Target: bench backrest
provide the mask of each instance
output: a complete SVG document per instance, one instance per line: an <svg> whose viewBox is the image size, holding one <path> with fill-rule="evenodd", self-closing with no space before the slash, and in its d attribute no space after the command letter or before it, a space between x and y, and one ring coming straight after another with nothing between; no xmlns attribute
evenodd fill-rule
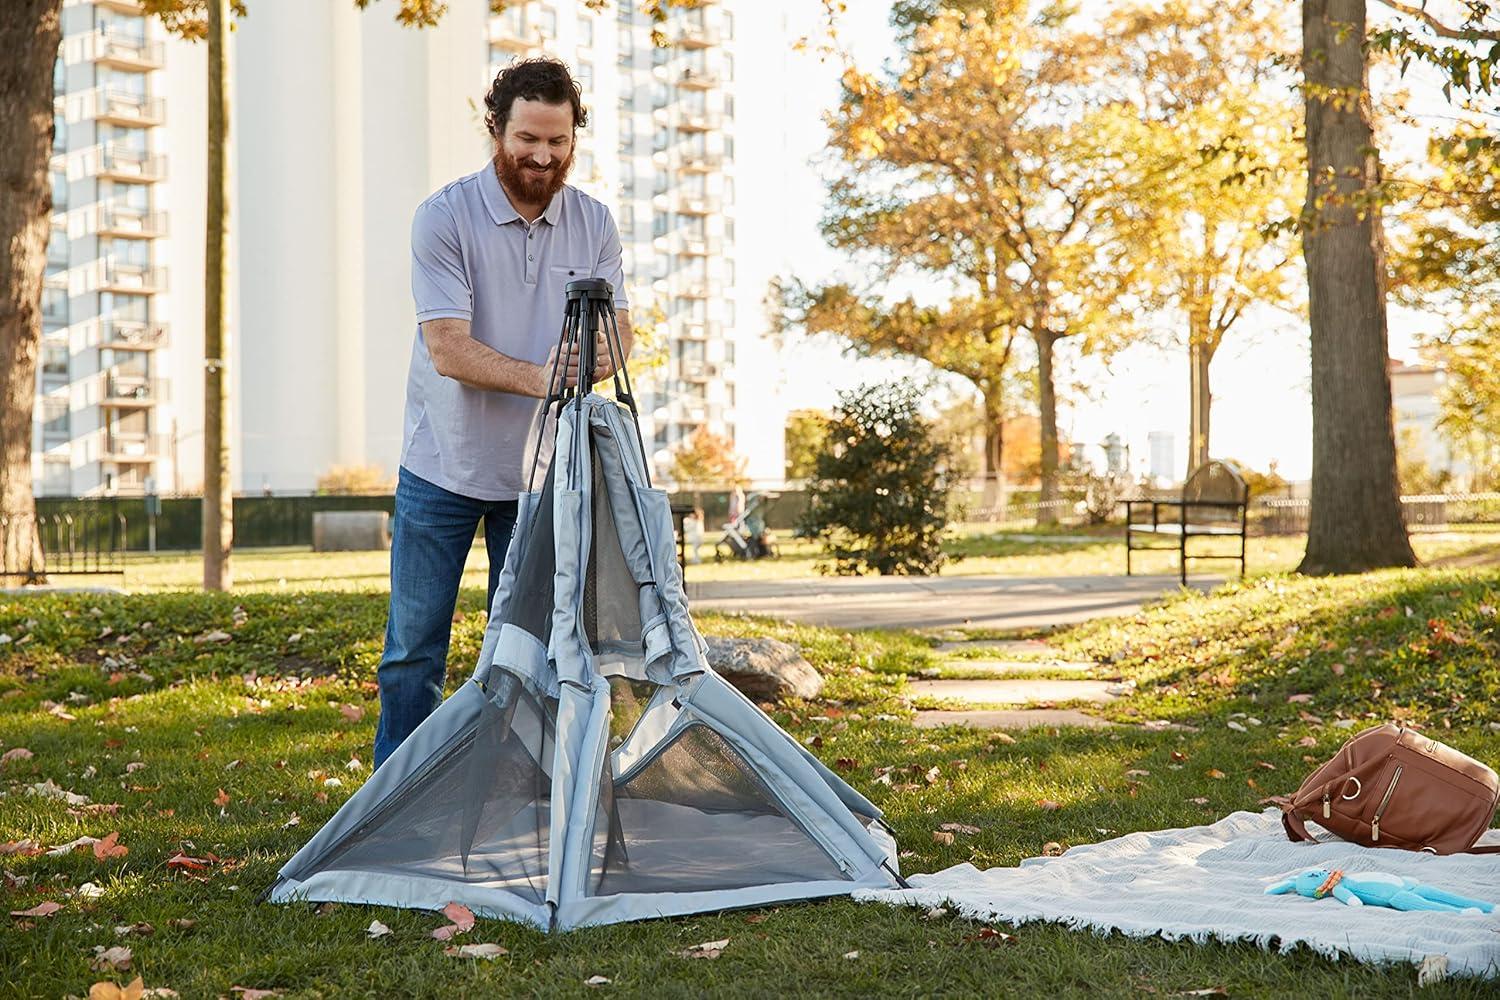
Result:
<svg viewBox="0 0 1500 1000"><path fill-rule="evenodd" d="M1247 504L1250 491L1245 479L1233 463L1215 460L1204 464L1193 471L1184 484L1182 491L1183 505L1192 505L1187 515L1189 520L1239 520L1240 512L1230 507L1212 506L1220 504Z"/></svg>

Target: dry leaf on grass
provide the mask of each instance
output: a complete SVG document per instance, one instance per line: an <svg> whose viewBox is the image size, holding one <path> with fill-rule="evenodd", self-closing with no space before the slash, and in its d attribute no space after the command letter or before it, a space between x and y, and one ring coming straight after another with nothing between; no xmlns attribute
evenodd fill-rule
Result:
<svg viewBox="0 0 1500 1000"><path fill-rule="evenodd" d="M717 959L722 953L730 942L730 938L715 941L703 942L674 953L679 957L691 959Z"/></svg>
<svg viewBox="0 0 1500 1000"><path fill-rule="evenodd" d="M93 984L90 988L87 1000L140 1000L145 994L143 979L139 976L123 987L111 982L106 981ZM153 995L159 992L153 990Z"/></svg>
<svg viewBox="0 0 1500 1000"><path fill-rule="evenodd" d="M494 943L478 943L444 948L444 954L450 957L483 959L494 959L508 954L508 949Z"/></svg>
<svg viewBox="0 0 1500 1000"><path fill-rule="evenodd" d="M6 764L12 761L32 759L34 756L33 752L26 748L22 747L15 747L0 755L0 765Z"/></svg>
<svg viewBox="0 0 1500 1000"><path fill-rule="evenodd" d="M46 851L46 855L50 857L58 857L66 855L79 848L92 846L98 842L97 838L82 836L72 841L57 846Z"/></svg>
<svg viewBox="0 0 1500 1000"><path fill-rule="evenodd" d="M240 1000L261 1000L282 995L280 990L248 988L236 985L231 987L231 992L240 994Z"/></svg>
<svg viewBox="0 0 1500 1000"><path fill-rule="evenodd" d="M233 636L221 630L215 629L199 635L192 640L197 644L214 643L220 643L230 641Z"/></svg>
<svg viewBox="0 0 1500 1000"><path fill-rule="evenodd" d="M844 953L842 957L847 960L857 960L860 956L860 950L853 950L846 953Z"/></svg>
<svg viewBox="0 0 1500 1000"><path fill-rule="evenodd" d="M214 804L222 809L230 803L233 799L220 787L217 794L214 799Z"/></svg>
<svg viewBox="0 0 1500 1000"><path fill-rule="evenodd" d="M990 927L983 927L975 934L963 937L963 944L978 944L990 947L997 947L1003 944L1014 944L1018 941L1015 936L1002 932Z"/></svg>
<svg viewBox="0 0 1500 1000"><path fill-rule="evenodd" d="M15 910L9 912L12 917L48 917L63 909L62 905L54 901L47 901L27 910Z"/></svg>
<svg viewBox="0 0 1500 1000"><path fill-rule="evenodd" d="M1064 854L1064 847L1058 842L1052 841L1043 845L1042 853L1044 857L1055 857Z"/></svg>
<svg viewBox="0 0 1500 1000"><path fill-rule="evenodd" d="M1180 996L1197 996L1228 995L1227 987L1219 986L1217 987L1205 988L1194 990L1184 991L1178 994Z"/></svg>
<svg viewBox="0 0 1500 1000"><path fill-rule="evenodd" d="M955 841L955 835L951 832L940 830L932 832L932 839L934 843L945 845L952 845Z"/></svg>
<svg viewBox="0 0 1500 1000"><path fill-rule="evenodd" d="M346 720L353 722L359 722L364 718L365 710L362 706L347 703L340 705L339 710Z"/></svg>
<svg viewBox="0 0 1500 1000"><path fill-rule="evenodd" d="M1225 778L1226 774L1220 770L1214 768L1207 770L1206 774L1210 779L1221 780Z"/></svg>
<svg viewBox="0 0 1500 1000"><path fill-rule="evenodd" d="M133 958L132 949L126 946L94 946L95 955L91 967L97 971L125 971L130 969Z"/></svg>
<svg viewBox="0 0 1500 1000"><path fill-rule="evenodd" d="M1209 800L1205 797L1194 797L1187 800L1191 803L1202 806L1206 806L1209 804Z"/></svg>
<svg viewBox="0 0 1500 1000"><path fill-rule="evenodd" d="M473 927L475 922L475 917L471 910L464 906L455 902L450 902L440 912L453 923L436 929L431 932L431 937L439 941L448 940L457 935L465 933Z"/></svg>
<svg viewBox="0 0 1500 1000"><path fill-rule="evenodd" d="M609 984L613 981L601 975L595 975L584 981L586 986L596 987Z"/></svg>
<svg viewBox="0 0 1500 1000"><path fill-rule="evenodd" d="M125 856L129 853L129 848L118 843L119 831L113 831L102 839L97 841L93 845L93 851L97 859L104 860Z"/></svg>
<svg viewBox="0 0 1500 1000"><path fill-rule="evenodd" d="M383 937L392 933L389 927L378 920L373 920L366 931L366 936L372 939Z"/></svg>
<svg viewBox="0 0 1500 1000"><path fill-rule="evenodd" d="M971 835L981 833L981 828L972 825L961 823L952 822L940 824L940 830Z"/></svg>
<svg viewBox="0 0 1500 1000"><path fill-rule="evenodd" d="M1036 802L1037 806L1046 811L1055 811L1061 809L1061 804L1052 800L1043 799Z"/></svg>
<svg viewBox="0 0 1500 1000"><path fill-rule="evenodd" d="M23 856L34 855L43 852L43 846L34 840L28 839L17 841L0 843L0 856L12 854Z"/></svg>

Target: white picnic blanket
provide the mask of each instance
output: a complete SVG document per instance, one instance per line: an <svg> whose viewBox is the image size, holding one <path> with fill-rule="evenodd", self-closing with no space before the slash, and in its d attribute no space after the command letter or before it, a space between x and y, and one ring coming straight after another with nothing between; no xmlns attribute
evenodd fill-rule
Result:
<svg viewBox="0 0 1500 1000"><path fill-rule="evenodd" d="M1406 913L1378 907L1347 907L1330 897L1315 901L1295 894L1265 896L1266 886L1310 867L1395 873L1474 898L1500 903L1500 855L1454 855L1441 857L1395 849L1370 849L1339 841L1314 844L1288 842L1277 809L1260 814L1238 811L1209 826L1136 833L1071 849L1060 856L1028 858L1017 867L982 870L965 863L936 873L909 875L912 890L860 890L854 898L896 905L951 906L966 917L1017 924L1052 920L1074 928L1171 939L1245 941L1289 951L1299 943L1333 959L1345 954L1367 961L1424 963L1440 976L1445 961L1448 975L1500 977L1500 910L1495 914ZM1500 828L1487 833L1480 843L1500 843Z"/></svg>

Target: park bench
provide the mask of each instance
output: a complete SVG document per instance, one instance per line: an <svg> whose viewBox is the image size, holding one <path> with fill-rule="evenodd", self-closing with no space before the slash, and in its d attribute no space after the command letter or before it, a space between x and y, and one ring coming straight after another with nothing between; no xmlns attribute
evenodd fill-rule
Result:
<svg viewBox="0 0 1500 1000"><path fill-rule="evenodd" d="M1186 586L1188 560L1239 560L1241 577L1245 572L1245 543L1249 490L1247 483L1233 464L1215 460L1202 465L1190 474L1177 497L1164 499L1126 499L1127 575L1132 575L1132 553L1137 550L1174 549L1178 551L1180 580ZM1188 540L1198 538L1239 538L1239 554L1188 554ZM1158 544L1157 539L1168 539L1167 544Z"/></svg>

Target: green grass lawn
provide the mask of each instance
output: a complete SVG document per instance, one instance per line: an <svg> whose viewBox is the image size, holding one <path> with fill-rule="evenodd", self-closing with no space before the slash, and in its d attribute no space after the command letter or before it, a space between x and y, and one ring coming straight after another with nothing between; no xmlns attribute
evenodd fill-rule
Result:
<svg viewBox="0 0 1500 1000"><path fill-rule="evenodd" d="M600 990L666 996L798 994L1132 996L1224 988L1233 996L1405 996L1416 992L1414 969L1327 961L1302 949L1284 957L1246 945L1196 945L1071 932L1050 924L1009 928L1016 942L989 947L970 921L846 901L648 922L546 936L516 925L482 920L462 941L501 943L510 953L489 963L447 957L429 932L447 921L434 914L350 906L271 906L254 903L279 868L367 776L376 705L372 686L386 604L378 590L296 589L238 594L0 595L0 755L22 747L0 766L0 845L30 839L48 847L116 832L129 854L100 860L87 848L60 855L0 854L6 912L58 902L57 913L0 924L0 997L84 995L96 981L133 978L192 997L229 996L233 987L280 990L286 996L585 995L590 976L612 980ZM1500 694L1500 569L1481 568L1384 572L1334 580L1267 575L1202 595L1182 595L1127 619L1084 624L1051 637L1063 655L1102 660L1140 685L1140 695L1106 710L1122 721L1167 718L1197 731L1026 731L1009 743L975 731L916 731L906 724L905 676L934 662L929 640L910 634L850 633L731 617L699 616L708 634L768 634L797 643L829 679L824 701L777 706L776 719L886 811L904 850L905 871L931 871L960 862L1009 866L1055 842L1070 846L1129 831L1204 823L1292 787L1349 734L1334 721L1401 718L1482 759L1500 760L1491 706ZM450 664L454 683L469 674L483 630L482 591L463 591ZM131 971L94 972L95 948L130 947ZM1459 980L1426 992L1448 996L1494 996L1494 986ZM729 939L718 960L679 958L693 943ZM88 800L74 805L28 792L46 781ZM942 845L931 834L947 821L980 828ZM365 937L372 918L393 931L377 941ZM171 863L178 854L205 860L200 870ZM1246 733L1225 725L1243 711ZM876 782L885 767L906 780Z"/></svg>
<svg viewBox="0 0 1500 1000"><path fill-rule="evenodd" d="M1125 573L1125 554L1118 526L1094 540L1079 541L1076 534L1036 534L1029 530L998 530L986 525L963 524L952 527L944 547L951 560L942 570L942 576L1075 576ZM303 590L360 590L388 588L389 556L386 552L314 553L306 548L238 549L233 556L236 589L242 592L287 592ZM813 542L785 537L779 543L781 557L754 562L714 561L711 546L703 546L704 561L687 566L688 582L791 579L817 577L818 547ZM1435 564L1500 561L1500 526L1473 525L1451 531L1414 533L1413 546L1424 563ZM201 584L201 559L195 552L154 555L131 554L122 586L133 592L199 588ZM1248 571L1254 575L1294 570L1305 548L1304 536L1251 537L1247 544ZM1176 573L1175 552L1138 553L1134 569L1144 573ZM484 586L488 569L488 558L481 543L471 551L464 579L466 586ZM1192 573L1228 576L1238 572L1236 562L1191 563ZM1210 539L1193 542L1193 553L1237 552L1237 546ZM121 586L120 578L56 578L59 584L79 582Z"/></svg>

